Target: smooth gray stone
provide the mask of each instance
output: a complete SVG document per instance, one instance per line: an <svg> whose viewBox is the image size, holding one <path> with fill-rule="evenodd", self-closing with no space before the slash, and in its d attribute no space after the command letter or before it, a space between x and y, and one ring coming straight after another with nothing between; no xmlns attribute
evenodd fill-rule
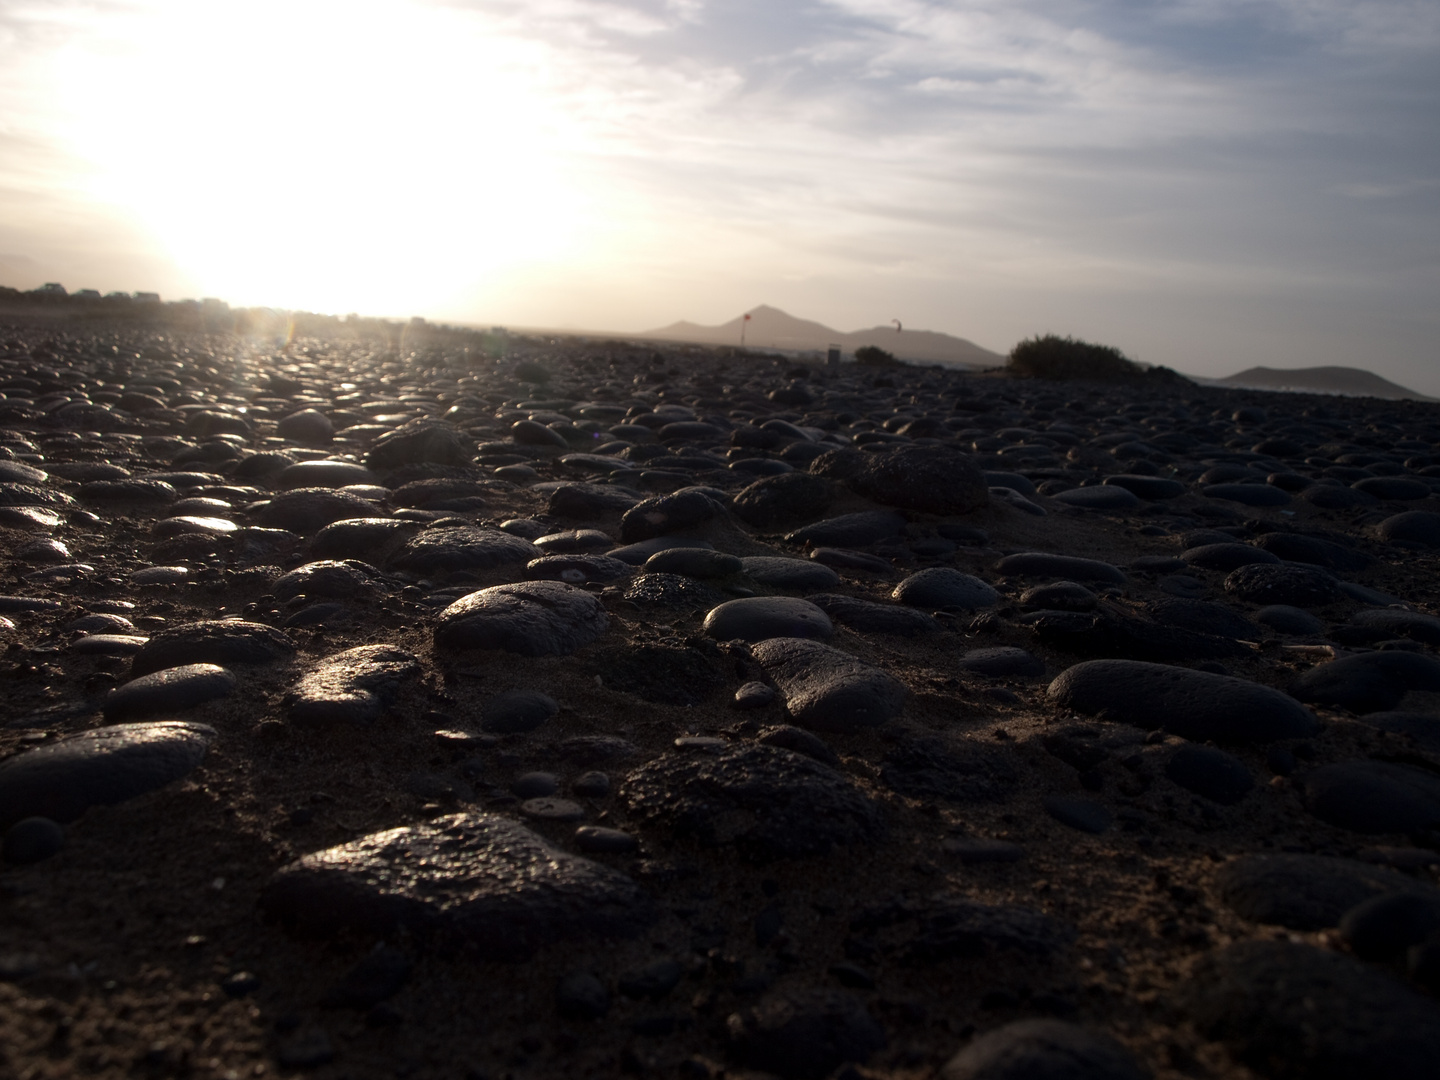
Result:
<svg viewBox="0 0 1440 1080"><path fill-rule="evenodd" d="M373 517L377 508L372 502L348 492L322 487L310 487L290 490L276 495L259 511L257 521L262 527L283 529L301 536L310 536L317 533L326 526L341 520Z"/></svg>
<svg viewBox="0 0 1440 1080"><path fill-rule="evenodd" d="M82 484L78 492L80 500L87 503L102 502L170 503L177 498L178 493L175 486L163 480L151 478L130 477L122 479L90 481ZM51 500L36 500L46 502Z"/></svg>
<svg viewBox="0 0 1440 1080"><path fill-rule="evenodd" d="M27 484L43 484L49 479L48 475L44 470L27 465L20 461L0 459L0 482Z"/></svg>
<svg viewBox="0 0 1440 1080"><path fill-rule="evenodd" d="M705 493L691 489L645 499L622 514L620 534L622 539L627 545L701 526L724 513L723 508Z"/></svg>
<svg viewBox="0 0 1440 1080"><path fill-rule="evenodd" d="M1317 483L1301 490L1296 497L1300 500L1320 509L1343 510L1359 506L1373 506L1379 502L1375 497L1364 492L1338 485L1326 483Z"/></svg>
<svg viewBox="0 0 1440 1080"><path fill-rule="evenodd" d="M1187 548L1180 557L1184 563L1204 569L1229 572L1246 565L1259 564L1279 565L1282 561L1279 556L1264 549L1240 542L1225 541L1205 544Z"/></svg>
<svg viewBox="0 0 1440 1080"><path fill-rule="evenodd" d="M131 583L138 585L174 585L190 581L193 572L186 566L149 566L134 571L130 576Z"/></svg>
<svg viewBox="0 0 1440 1080"><path fill-rule="evenodd" d="M1074 664L1051 683L1047 696L1058 706L1147 729L1163 729L1196 742L1251 743L1312 736L1321 729L1318 720L1298 702L1277 690L1246 680L1188 669L1133 660L1105 659Z"/></svg>
<svg viewBox="0 0 1440 1080"><path fill-rule="evenodd" d="M859 570L879 574L887 574L894 568L890 562L877 556L854 550L828 547L815 547L810 550L809 558L832 568Z"/></svg>
<svg viewBox="0 0 1440 1080"><path fill-rule="evenodd" d="M909 575L898 584L892 592L892 598L905 605L928 610L955 609L973 611L992 606L999 601L999 594L984 580L950 567L931 567Z"/></svg>
<svg viewBox="0 0 1440 1080"><path fill-rule="evenodd" d="M771 638L788 638L801 637L824 641L833 636L834 628L825 612L807 600L789 597L747 597L722 603L710 611L704 620L703 629L706 635L721 641L740 640L756 642Z"/></svg>
<svg viewBox="0 0 1440 1080"><path fill-rule="evenodd" d="M367 597L377 591L376 570L369 565L351 560L343 561L325 560L306 564L277 578L270 587L271 594L282 603L302 594L314 598L341 599L355 599Z"/></svg>
<svg viewBox="0 0 1440 1080"><path fill-rule="evenodd" d="M785 540L798 544L810 543L816 546L861 547L902 534L907 523L903 516L893 511L880 510L852 513L818 521L802 527L787 535Z"/></svg>
<svg viewBox="0 0 1440 1080"><path fill-rule="evenodd" d="M411 538L391 560L391 565L398 569L426 575L445 572L466 571L515 571L542 555L541 550L528 540L497 529L483 526L459 526L427 529Z"/></svg>
<svg viewBox="0 0 1440 1080"><path fill-rule="evenodd" d="M304 933L330 936L347 930L380 937L401 931L469 947L486 959L524 960L545 946L569 940L636 936L657 917L654 905L627 875L555 848L516 822L489 814L467 813L441 817L424 824L395 828L305 856L277 870L261 894L262 909Z"/></svg>
<svg viewBox="0 0 1440 1080"><path fill-rule="evenodd" d="M1410 690L1432 691L1440 690L1440 660L1424 654L1392 650L1386 650L1346 656L1320 664L1296 677L1288 687L1289 693L1298 700L1314 704L1339 707L1361 714L1394 709Z"/></svg>
<svg viewBox="0 0 1440 1080"><path fill-rule="evenodd" d="M1381 476L1362 479L1354 482L1351 487L1381 500L1412 501L1426 498L1433 494L1433 489L1421 479L1398 476Z"/></svg>
<svg viewBox="0 0 1440 1080"><path fill-rule="evenodd" d="M1290 942L1250 940L1230 945L1202 957L1181 985L1178 1003L1203 1037L1224 1043L1239 1061L1276 1080L1370 1080L1430 1080L1440 1057L1440 1007L1391 975L1338 952Z"/></svg>
<svg viewBox="0 0 1440 1080"><path fill-rule="evenodd" d="M1316 635L1324 632L1324 624L1312 614L1300 608L1287 605L1268 605L1255 613L1253 621L1279 633L1291 635Z"/></svg>
<svg viewBox="0 0 1440 1080"><path fill-rule="evenodd" d="M1034 483L1022 474L1002 471L985 470L983 474L992 494L997 487L1010 489L1028 498L1036 496L1037 492Z"/></svg>
<svg viewBox="0 0 1440 1080"><path fill-rule="evenodd" d="M1393 869L1351 859L1295 853L1245 854L1226 863L1216 874L1214 884L1220 900L1243 918L1252 922L1283 926L1294 930L1311 931L1337 926L1344 913L1363 901L1380 895L1419 888L1419 882Z"/></svg>
<svg viewBox="0 0 1440 1080"><path fill-rule="evenodd" d="M1254 788L1255 780L1248 767L1236 757L1221 750L1192 744L1181 747L1174 752L1165 767L1166 776L1180 787L1222 805L1233 805L1238 802Z"/></svg>
<svg viewBox="0 0 1440 1080"><path fill-rule="evenodd" d="M643 565L646 573L669 573L701 578L721 578L739 574L745 568L741 558L711 550L696 548L671 548L653 554Z"/></svg>
<svg viewBox="0 0 1440 1080"><path fill-rule="evenodd" d="M49 532L59 528L65 520L53 511L42 507L30 506L0 506L0 527L29 533Z"/></svg>
<svg viewBox="0 0 1440 1080"><path fill-rule="evenodd" d="M486 702L481 709L480 730L496 734L513 734L530 732L537 729L559 713L559 705L550 696L537 691L517 690L500 694Z"/></svg>
<svg viewBox="0 0 1440 1080"><path fill-rule="evenodd" d="M74 655L130 656L134 654L147 642L148 638L131 634L90 634L75 640L68 649Z"/></svg>
<svg viewBox="0 0 1440 1080"><path fill-rule="evenodd" d="M0 612L9 613L18 613L38 611L52 611L61 609L65 606L62 602L48 598L17 596L0 596Z"/></svg>
<svg viewBox="0 0 1440 1080"><path fill-rule="evenodd" d="M356 463L336 460L314 460L297 462L279 471L273 482L275 486L283 490L292 490L298 488L342 488L354 485L374 485L377 478L370 470Z"/></svg>
<svg viewBox="0 0 1440 1080"><path fill-rule="evenodd" d="M294 641L282 632L263 624L234 620L208 620L167 628L156 632L135 655L130 669L133 677L165 669L200 663L219 664L267 664L290 657L297 651Z"/></svg>
<svg viewBox="0 0 1440 1080"><path fill-rule="evenodd" d="M284 703L289 720L295 724L319 727L366 724L379 718L404 681L418 677L422 671L419 659L390 645L366 645L346 650L326 658L300 680L286 696Z"/></svg>
<svg viewBox="0 0 1440 1080"><path fill-rule="evenodd" d="M323 413L311 407L288 415L277 422L276 432L281 438L308 446L318 446L328 444L333 440L334 428L332 421Z"/></svg>
<svg viewBox="0 0 1440 1080"><path fill-rule="evenodd" d="M783 694L787 709L798 725L815 731L856 732L879 726L901 714L906 689L895 677L854 657L813 640L783 636L762 641L752 647L752 654Z"/></svg>
<svg viewBox="0 0 1440 1080"><path fill-rule="evenodd" d="M1075 1023L1051 1019L1030 1019L1015 1021L980 1035L946 1063L940 1072L940 1080L1148 1080L1149 1073L1138 1064L1129 1050L1108 1036Z"/></svg>
<svg viewBox="0 0 1440 1080"><path fill-rule="evenodd" d="M732 512L743 521L756 528L766 530L788 528L810 522L826 512L836 497L837 490L830 481L807 473L791 472L762 478L749 485L736 494L731 505Z"/></svg>
<svg viewBox="0 0 1440 1080"><path fill-rule="evenodd" d="M104 717L110 721L136 720L189 709L230 695L236 687L236 677L223 667L206 663L197 663L161 670L136 678L112 691L103 704Z"/></svg>
<svg viewBox="0 0 1440 1080"><path fill-rule="evenodd" d="M1376 534L1384 541L1400 541L1427 547L1440 547L1440 513L1425 511L1407 511L1385 518L1375 528Z"/></svg>
<svg viewBox="0 0 1440 1080"><path fill-rule="evenodd" d="M1144 505L1142 499L1133 492L1124 487L1100 485L1099 486L1079 487L1058 492L1050 497L1055 501L1074 507L1091 510L1110 511L1130 510Z"/></svg>
<svg viewBox="0 0 1440 1080"><path fill-rule="evenodd" d="M635 566L642 566L658 552L675 549L694 549L713 550L713 544L706 540L669 536L662 536L612 549L605 553L607 557Z"/></svg>
<svg viewBox="0 0 1440 1080"><path fill-rule="evenodd" d="M547 511L551 515L566 518L589 519L626 511L641 501L642 497L636 492L615 486L584 483L564 483L554 487L550 492Z"/></svg>
<svg viewBox="0 0 1440 1080"><path fill-rule="evenodd" d="M474 440L464 437L451 426L443 421L427 417L420 417L406 422L399 427L380 436L365 458L364 464L370 469L379 471L398 468L403 465L430 462L438 464L461 466L468 465L476 445Z"/></svg>
<svg viewBox="0 0 1440 1080"><path fill-rule="evenodd" d="M583 590L561 582L529 581L491 587L466 595L443 610L433 636L441 648L503 650L527 656L568 655L597 639L609 626L608 616L597 598Z"/></svg>
<svg viewBox="0 0 1440 1080"><path fill-rule="evenodd" d="M751 744L715 753L677 750L650 761L627 776L621 791L633 821L645 827L661 827L680 837L693 837L705 846L734 845L758 857L795 858L827 854L835 848L878 841L886 832L879 806L843 774L811 758L778 747Z"/></svg>
<svg viewBox="0 0 1440 1080"><path fill-rule="evenodd" d="M546 555L592 553L605 551L615 546L614 542L608 534L596 529L578 529L556 532L549 532L531 541Z"/></svg>
<svg viewBox="0 0 1440 1080"><path fill-rule="evenodd" d="M105 726L18 754L0 763L0 830L28 817L43 816L63 824L76 820L91 806L116 804L159 788L188 774L200 763L216 734L212 727L178 720Z"/></svg>
<svg viewBox="0 0 1440 1080"><path fill-rule="evenodd" d="M63 849L65 838L64 831L58 823L46 817L37 816L23 819L11 826L4 834L3 845L0 845L0 858L13 865L27 865L42 861L53 856Z"/></svg>
<svg viewBox="0 0 1440 1080"><path fill-rule="evenodd" d="M896 604L882 603L836 594L815 594L806 598L821 609L835 622L860 633L891 634L908 637L937 632L941 629L940 623L929 613Z"/></svg>
<svg viewBox="0 0 1440 1080"><path fill-rule="evenodd" d="M423 525L419 522L395 518L372 517L348 517L331 523L318 531L310 541L309 548L311 555L321 559L337 559L360 558L375 564L384 563L412 537L422 531Z"/></svg>
<svg viewBox="0 0 1440 1080"><path fill-rule="evenodd" d="M993 500L1032 516L1047 516L1047 511L1039 505L1012 488L1004 486L990 487L990 493Z"/></svg>
<svg viewBox="0 0 1440 1080"><path fill-rule="evenodd" d="M580 585L586 582L612 583L624 580L632 576L635 568L629 564L608 556L593 554L554 555L537 558L526 564L525 579L560 581L573 585Z"/></svg>
<svg viewBox="0 0 1440 1080"><path fill-rule="evenodd" d="M809 591L836 587L840 582L840 577L831 567L809 560L770 556L750 556L740 560L746 575L763 585L778 589L790 589L798 591Z"/></svg>
<svg viewBox="0 0 1440 1080"><path fill-rule="evenodd" d="M1200 491L1208 498L1230 501L1253 507L1275 507L1287 505L1292 501L1291 495L1282 489L1265 484L1230 483L1204 485Z"/></svg>
<svg viewBox="0 0 1440 1080"><path fill-rule="evenodd" d="M996 572L1005 576L1040 577L1054 577L1079 582L1099 582L1124 585L1128 580L1123 571L1109 563L1083 558L1057 555L1043 552L1023 552L1002 558L996 565Z"/></svg>
<svg viewBox="0 0 1440 1080"><path fill-rule="evenodd" d="M1026 677L1041 676L1045 674L1045 665L1040 659L1024 649L1008 646L993 647L969 650L961 656L955 665L961 670L990 677Z"/></svg>
<svg viewBox="0 0 1440 1080"><path fill-rule="evenodd" d="M1312 814L1332 825L1360 833L1415 833L1440 827L1440 777L1431 772L1410 766L1377 761L1348 761L1321 766L1305 774L1301 779L1306 807Z"/></svg>
<svg viewBox="0 0 1440 1080"><path fill-rule="evenodd" d="M1423 944L1440 929L1440 893L1428 894L1403 893L1378 897L1364 902L1347 912L1339 926L1341 939L1357 957L1370 961L1392 961L1403 959L1408 949Z"/></svg>

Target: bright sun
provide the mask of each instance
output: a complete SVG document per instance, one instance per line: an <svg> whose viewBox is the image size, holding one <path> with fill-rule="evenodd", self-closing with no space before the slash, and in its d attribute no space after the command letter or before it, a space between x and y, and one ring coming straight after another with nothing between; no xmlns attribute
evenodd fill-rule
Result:
<svg viewBox="0 0 1440 1080"><path fill-rule="evenodd" d="M564 256L581 243L583 200L567 147L574 145L543 54L520 39L494 32L475 13L399 1L198 3L182 0L147 5L109 23L102 51L69 52L61 61L79 151L95 164L96 195L134 215L205 291L237 302L402 314L410 310L441 310L462 298L473 301L525 265Z"/></svg>

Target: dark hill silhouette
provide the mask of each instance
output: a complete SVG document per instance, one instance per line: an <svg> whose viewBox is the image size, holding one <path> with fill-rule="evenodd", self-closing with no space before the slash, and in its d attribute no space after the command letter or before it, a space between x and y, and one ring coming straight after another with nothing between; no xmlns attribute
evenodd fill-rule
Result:
<svg viewBox="0 0 1440 1080"><path fill-rule="evenodd" d="M1392 382L1372 372L1344 366L1328 366L1292 369L1279 369L1257 366L1213 382L1218 385L1246 388L1375 397L1388 400L1410 399L1420 401L1440 400L1428 397Z"/></svg>
<svg viewBox="0 0 1440 1080"><path fill-rule="evenodd" d="M902 360L982 368L1002 365L1006 358L963 339L939 332L907 330L899 333L892 325L851 332L841 332L814 321L796 318L776 308L762 305L750 310L751 320L745 330L745 342L748 347L801 351L825 350L829 345L839 345L847 354L866 344L882 348ZM706 326L684 321L644 333L640 336L661 340L714 345L739 345L744 315L717 326Z"/></svg>

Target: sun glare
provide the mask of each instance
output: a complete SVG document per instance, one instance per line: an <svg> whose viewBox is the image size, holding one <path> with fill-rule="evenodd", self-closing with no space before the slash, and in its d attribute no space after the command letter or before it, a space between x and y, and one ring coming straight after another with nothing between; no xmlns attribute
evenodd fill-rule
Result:
<svg viewBox="0 0 1440 1080"><path fill-rule="evenodd" d="M554 97L544 54L532 43L502 35L475 13L411 3L262 2L203 4L184 2L148 5L107 23L88 47L66 51L61 61L77 150L95 165L95 195L138 219L203 291L237 302L399 314L480 301L514 272L574 252L582 243L582 196L567 149L567 118Z"/></svg>

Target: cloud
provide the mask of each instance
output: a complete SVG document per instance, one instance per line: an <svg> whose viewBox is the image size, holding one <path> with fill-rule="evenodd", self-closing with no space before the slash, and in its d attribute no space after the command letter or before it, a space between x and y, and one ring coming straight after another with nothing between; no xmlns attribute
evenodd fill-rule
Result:
<svg viewBox="0 0 1440 1080"><path fill-rule="evenodd" d="M759 300L784 301L838 325L867 325L905 308L907 324L947 329L1002 348L1052 318L1051 329L1113 334L1144 326L1141 352L1161 362L1202 362L1192 328L1226 323L1273 363L1281 352L1324 354L1316 308L1382 336L1396 359L1426 348L1421 294L1440 283L1440 145L1432 136L1440 94L1440 7L1425 0L964 0L724 0L365 0L347 5L299 0L273 11L286 36L256 36L253 55L194 51L181 29L233 15L241 31L271 5L0 1L0 112L16 153L0 153L0 186L78 199L104 164L64 139L86 115L124 136L149 139L185 198L195 165L224 200L254 191L279 205L291 188L320 205L411 204L426 236L402 275L399 244L374 261L373 295L393 287L414 304L444 292L445 315L464 314L467 294L523 312L506 320L601 321L614 330L690 317L718 319ZM169 108L220 111L245 143L177 141L135 116ZM286 102L311 130L308 152L266 156L269 112ZM123 69L127 54L154 61L138 78L112 79L87 107L56 73ZM512 223L527 216L559 225L549 253L509 267L486 262L526 248ZM413 163L362 145L365 129L412 132ZM225 106L215 96L249 78L252 87ZM428 284L417 260L454 285ZM511 223L483 212L509 203ZM405 219L380 215L392 236ZM957 309L957 295L988 298ZM872 296L879 312L852 310ZM465 279L466 264L492 266Z"/></svg>

